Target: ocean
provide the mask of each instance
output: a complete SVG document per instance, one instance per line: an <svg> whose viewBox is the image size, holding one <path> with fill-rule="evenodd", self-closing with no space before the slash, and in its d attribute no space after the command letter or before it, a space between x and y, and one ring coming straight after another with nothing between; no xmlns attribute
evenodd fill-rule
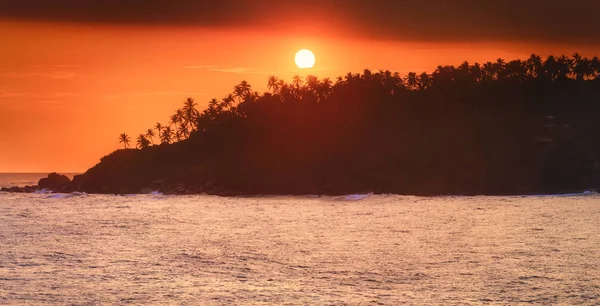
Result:
<svg viewBox="0 0 600 306"><path fill-rule="evenodd" d="M38 181L42 178L47 177L48 173L0 173L0 187L11 187L15 186L22 187L26 185L37 185ZM78 173L59 173L66 175L71 179Z"/></svg>
<svg viewBox="0 0 600 306"><path fill-rule="evenodd" d="M600 195L592 193L559 196L431 197L380 195L337 197L243 197L136 195L129 196L73 194L16 194L0 192L0 305L42 304L95 304L264 305L297 304L319 305L480 304L600 304Z"/></svg>

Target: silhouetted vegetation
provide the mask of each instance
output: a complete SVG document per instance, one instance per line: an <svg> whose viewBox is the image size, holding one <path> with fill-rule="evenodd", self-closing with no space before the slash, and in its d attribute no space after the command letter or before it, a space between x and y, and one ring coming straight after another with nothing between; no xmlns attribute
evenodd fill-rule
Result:
<svg viewBox="0 0 600 306"><path fill-rule="evenodd" d="M130 142L130 138L126 133L122 133L119 137L119 142L122 143L123 143L125 149L128 148Z"/></svg>
<svg viewBox="0 0 600 306"><path fill-rule="evenodd" d="M597 117L600 106L600 64L597 57L588 58L575 54L571 57L563 56L542 58L533 54L526 60L505 61L500 59L482 64L465 62L457 66L440 66L432 73L409 73L405 76L389 71L350 73L335 80L295 76L290 84L274 76L268 77L268 92L259 95L245 80L234 87L232 93L219 100L211 99L206 110L198 111L196 102L190 98L171 116L169 125L158 124L137 139L140 150L120 150L103 158L101 162L74 181L81 190L91 192L138 192L146 188L158 188L166 191L259 194L351 193L368 191L410 194L488 194L573 191L600 186L600 122ZM159 137L161 145L151 146L154 135Z"/></svg>

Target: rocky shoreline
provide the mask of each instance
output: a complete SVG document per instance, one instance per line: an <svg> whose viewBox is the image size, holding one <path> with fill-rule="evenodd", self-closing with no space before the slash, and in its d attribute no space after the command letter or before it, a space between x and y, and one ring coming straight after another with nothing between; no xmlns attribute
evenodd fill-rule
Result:
<svg viewBox="0 0 600 306"><path fill-rule="evenodd" d="M200 187L190 187L180 184L172 186L167 184L163 181L154 181L149 186L138 191L124 190L120 192L111 191L101 192L82 189L80 185L81 175L76 175L72 181L67 176L56 173L50 173L47 177L39 180L38 185L33 185L4 187L0 188L1 192L22 193L33 193L41 191L49 193L62 193L83 192L93 194L149 194L155 192L159 192L166 195L199 195L203 194L208 195L225 196L262 196L285 195L315 195L338 196L350 194L390 194L390 192L383 192L376 190L360 190L340 189L335 191L315 190L310 190L313 192L297 191L289 191L280 193L272 192L245 192L237 190L229 190L215 186L209 182ZM433 196L450 195L473 196L478 195L501 196L527 195L546 194L574 194L588 192L596 192L600 193L600 189L592 189L590 190L558 190L551 192L515 192L483 194L479 193L444 194L440 193L412 193L409 195L422 196Z"/></svg>
<svg viewBox="0 0 600 306"><path fill-rule="evenodd" d="M37 191L41 189L36 185L27 185L25 186L20 186L4 187L0 188L0 191L6 192L21 193L32 193Z"/></svg>

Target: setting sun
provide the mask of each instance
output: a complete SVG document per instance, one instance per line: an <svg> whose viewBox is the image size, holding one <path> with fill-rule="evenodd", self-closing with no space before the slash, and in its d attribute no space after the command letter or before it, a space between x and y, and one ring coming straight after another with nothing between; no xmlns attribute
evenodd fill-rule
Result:
<svg viewBox="0 0 600 306"><path fill-rule="evenodd" d="M295 60L296 65L300 68L304 69L305 68L311 68L314 66L315 62L315 56L312 51L306 49L302 49L296 53Z"/></svg>

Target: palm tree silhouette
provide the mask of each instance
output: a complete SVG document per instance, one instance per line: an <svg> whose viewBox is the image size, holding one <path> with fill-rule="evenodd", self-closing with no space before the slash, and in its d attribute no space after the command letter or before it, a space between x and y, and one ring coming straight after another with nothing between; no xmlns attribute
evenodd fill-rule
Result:
<svg viewBox="0 0 600 306"><path fill-rule="evenodd" d="M600 74L600 59L596 56L594 56L590 61L590 70L592 77L596 77L597 78Z"/></svg>
<svg viewBox="0 0 600 306"><path fill-rule="evenodd" d="M589 59L587 58L582 57L579 53L575 53L573 56L572 65L572 71L575 75L577 81L582 81L586 77L587 77L591 74L590 71L590 65L591 63Z"/></svg>
<svg viewBox="0 0 600 306"><path fill-rule="evenodd" d="M317 77L313 75L307 75L306 78L306 84L307 90L315 92L318 89L319 81L318 77Z"/></svg>
<svg viewBox="0 0 600 306"><path fill-rule="evenodd" d="M553 55L549 55L551 56L548 56L543 65L544 70L546 75L550 80L554 80L558 77L559 71L558 63L556 59Z"/></svg>
<svg viewBox="0 0 600 306"><path fill-rule="evenodd" d="M498 58L494 64L493 63L496 74L496 78L499 79L503 79L507 77L505 67L506 64L503 58Z"/></svg>
<svg viewBox="0 0 600 306"><path fill-rule="evenodd" d="M172 142L173 132L170 126L165 126L167 127L163 127L163 129L160 135L162 145L163 144L169 144Z"/></svg>
<svg viewBox="0 0 600 306"><path fill-rule="evenodd" d="M269 76L268 79L267 89L272 90L273 94L277 94L279 90L281 87L280 80L275 76Z"/></svg>
<svg viewBox="0 0 600 306"><path fill-rule="evenodd" d="M319 101L321 101L325 99L330 96L330 94L332 86L332 82L330 78L323 78L319 84L318 85L316 90Z"/></svg>
<svg viewBox="0 0 600 306"><path fill-rule="evenodd" d="M302 87L303 83L303 81L301 77L297 74L298 75L293 76L292 80L292 84L296 90L298 90Z"/></svg>
<svg viewBox="0 0 600 306"><path fill-rule="evenodd" d="M170 125L174 125L175 127L176 130L178 126L179 121L180 123L180 118L176 115L178 114L174 114L170 116Z"/></svg>
<svg viewBox="0 0 600 306"><path fill-rule="evenodd" d="M163 126L160 122L158 122L156 123L154 128L155 128L157 132L157 136L160 138L162 136L160 136L162 132Z"/></svg>
<svg viewBox="0 0 600 306"><path fill-rule="evenodd" d="M243 99L250 94L251 94L251 86L247 81L243 80L239 85L234 86L234 96L238 98L238 103L241 103L242 99Z"/></svg>
<svg viewBox="0 0 600 306"><path fill-rule="evenodd" d="M154 131L152 130L154 129L147 129L145 136L151 141L152 145L154 144L153 142L153 138L155 135Z"/></svg>
<svg viewBox="0 0 600 306"><path fill-rule="evenodd" d="M573 66L573 61L570 59L565 55L562 55L557 58L557 69L558 75L556 76L560 79L564 79L568 78L568 77L572 71L571 70L572 64Z"/></svg>
<svg viewBox="0 0 600 306"><path fill-rule="evenodd" d="M119 137L119 143L123 143L124 145L124 149L126 149L129 145L130 141L130 137L125 133L122 133Z"/></svg>
<svg viewBox="0 0 600 306"><path fill-rule="evenodd" d="M536 78L540 76L543 72L543 64L542 59L541 57L534 54L531 54L529 58L525 61L525 65L527 69L527 72L530 78Z"/></svg>
<svg viewBox="0 0 600 306"><path fill-rule="evenodd" d="M406 82L410 90L416 90L418 85L418 83L417 74L414 72L409 72L406 77Z"/></svg>
<svg viewBox="0 0 600 306"><path fill-rule="evenodd" d="M150 145L150 141L148 140L144 134L140 134L137 139L137 147L141 149L148 147Z"/></svg>
<svg viewBox="0 0 600 306"><path fill-rule="evenodd" d="M209 109L210 111L214 111L214 112L218 113L221 111L221 107L222 107L218 100L216 98L212 98L208 103Z"/></svg>
<svg viewBox="0 0 600 306"><path fill-rule="evenodd" d="M184 125L179 125L177 132L179 133L181 138L183 139L187 139L189 137L190 133L188 127Z"/></svg>
<svg viewBox="0 0 600 306"><path fill-rule="evenodd" d="M476 62L471 66L469 68L469 73L473 82L476 83L480 83L482 80L483 75L482 68L480 64Z"/></svg>
<svg viewBox="0 0 600 306"><path fill-rule="evenodd" d="M512 60L505 65L505 73L504 73L508 78L521 81L526 79L527 75L527 68L525 64L525 63L520 60Z"/></svg>
<svg viewBox="0 0 600 306"><path fill-rule="evenodd" d="M462 64L457 67L455 72L456 74L455 80L456 79L457 79L462 82L468 81L470 77L470 66L468 61L464 61Z"/></svg>
<svg viewBox="0 0 600 306"><path fill-rule="evenodd" d="M175 125L175 128L182 124L187 124L184 119L185 117L185 115L182 109L178 109L175 114L171 115L170 118L170 124Z"/></svg>
<svg viewBox="0 0 600 306"><path fill-rule="evenodd" d="M234 99L234 98L232 94L228 94L227 96L222 99L221 105L222 109L225 109L233 107Z"/></svg>
<svg viewBox="0 0 600 306"><path fill-rule="evenodd" d="M184 105L182 109L183 115L183 120L186 125L193 129L194 125L194 122L196 122L196 118L200 115L198 111L195 107L197 106L197 103L195 103L193 98L188 98L184 101Z"/></svg>
<svg viewBox="0 0 600 306"><path fill-rule="evenodd" d="M497 71L496 67L493 63L488 61L489 62L484 63L482 71L482 79L486 81L497 79Z"/></svg>
<svg viewBox="0 0 600 306"><path fill-rule="evenodd" d="M424 90L430 87L431 85L431 78L425 71L418 76L418 86L419 90Z"/></svg>

